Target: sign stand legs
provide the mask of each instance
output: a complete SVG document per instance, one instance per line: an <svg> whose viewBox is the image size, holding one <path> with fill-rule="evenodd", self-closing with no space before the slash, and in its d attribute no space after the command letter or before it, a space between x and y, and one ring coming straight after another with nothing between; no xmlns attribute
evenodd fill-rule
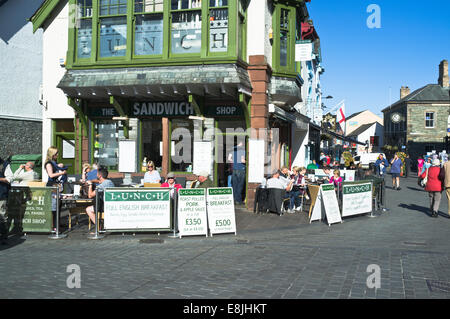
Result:
<svg viewBox="0 0 450 319"><path fill-rule="evenodd" d="M66 238L67 236L67 234L60 234L59 231L59 227L60 211L59 207L60 202L59 193L59 188L57 185L56 190L56 233L49 236L48 238L51 239L59 239Z"/></svg>
<svg viewBox="0 0 450 319"><path fill-rule="evenodd" d="M96 199L95 198L96 203L95 208L95 233L92 235L88 235L87 239L100 239L104 238L104 235L99 235L99 227L98 208L98 199L99 195L98 192L102 190L97 190Z"/></svg>
<svg viewBox="0 0 450 319"><path fill-rule="evenodd" d="M169 238L181 238L181 235L177 236L178 220L177 207L177 203L176 196L174 196L173 203L174 203L173 208L173 235L168 235Z"/></svg>

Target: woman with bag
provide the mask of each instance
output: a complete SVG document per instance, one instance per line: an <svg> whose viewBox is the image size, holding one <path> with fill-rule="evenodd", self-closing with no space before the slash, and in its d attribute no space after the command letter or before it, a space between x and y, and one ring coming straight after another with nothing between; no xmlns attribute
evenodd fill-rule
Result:
<svg viewBox="0 0 450 319"><path fill-rule="evenodd" d="M443 189L443 183L445 176L444 170L440 167L440 163L439 159L434 159L432 162L432 166L427 169L421 176L422 179L426 179L425 191L427 191L429 195L430 201L430 205L431 217L438 218L438 212L441 198L441 194Z"/></svg>

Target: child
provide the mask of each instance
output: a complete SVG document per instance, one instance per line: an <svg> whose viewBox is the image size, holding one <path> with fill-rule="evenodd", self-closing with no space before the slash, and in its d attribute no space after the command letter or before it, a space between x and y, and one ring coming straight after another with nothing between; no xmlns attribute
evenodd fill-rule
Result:
<svg viewBox="0 0 450 319"><path fill-rule="evenodd" d="M330 184L333 183L336 189L337 187L340 192L342 185L342 177L340 177L340 171L337 169L336 168L333 172L333 175L330 180Z"/></svg>

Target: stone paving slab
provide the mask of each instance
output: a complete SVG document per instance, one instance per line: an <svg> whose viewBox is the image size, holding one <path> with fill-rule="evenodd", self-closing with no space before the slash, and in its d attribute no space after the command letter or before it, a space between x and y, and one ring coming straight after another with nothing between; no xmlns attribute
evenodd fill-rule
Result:
<svg viewBox="0 0 450 319"><path fill-rule="evenodd" d="M445 292L445 284L450 282L450 249L447 243L450 236L450 219L444 217L447 207L445 195L441 204L441 216L437 219L427 216L428 194L415 187L415 179L402 179L403 188L399 191L387 190L390 211L372 218L363 215L346 219L342 224L328 225L320 221L309 224L306 213L278 216L273 214L258 215L242 210L236 211L237 235L225 234L207 238L199 237L171 238L166 234L107 235L103 240L87 240L87 226L83 224L62 240L49 240L46 235L28 235L26 239L11 239L11 245L0 247L0 267L3 275L0 284L0 298L63 298L72 299L111 298L193 299L252 298L296 299L300 298L345 299L376 299L449 298L450 292ZM381 272L381 288L367 288L367 267L372 264L379 265ZM77 264L81 271L81 288L67 288L67 279L71 273L67 272L67 265ZM142 244L141 239L162 239L160 243Z"/></svg>

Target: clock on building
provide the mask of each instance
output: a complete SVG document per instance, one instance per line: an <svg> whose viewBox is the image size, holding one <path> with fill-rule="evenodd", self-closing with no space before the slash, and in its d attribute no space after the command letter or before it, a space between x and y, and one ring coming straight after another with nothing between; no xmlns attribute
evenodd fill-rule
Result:
<svg viewBox="0 0 450 319"><path fill-rule="evenodd" d="M400 122L401 118L401 115L398 113L393 113L391 116L391 118L392 122L396 123Z"/></svg>

